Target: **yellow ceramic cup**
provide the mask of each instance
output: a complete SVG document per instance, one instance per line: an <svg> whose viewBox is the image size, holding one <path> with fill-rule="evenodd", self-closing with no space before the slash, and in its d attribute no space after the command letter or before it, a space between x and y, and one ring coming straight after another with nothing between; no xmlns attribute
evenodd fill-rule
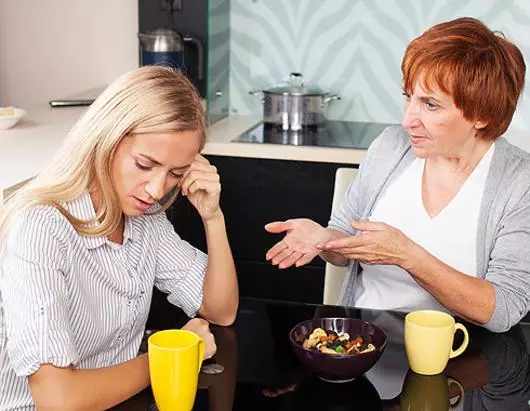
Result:
<svg viewBox="0 0 530 411"><path fill-rule="evenodd" d="M445 368L449 359L456 357L464 352L467 347L469 340L468 332L462 324L456 323L452 316L443 312L432 310L419 310L407 314L405 321L405 347L410 367L415 373L426 375L433 375L441 373ZM453 351L452 347L455 331L460 329L464 334L464 340L460 347Z"/></svg>
<svg viewBox="0 0 530 411"><path fill-rule="evenodd" d="M204 355L204 341L193 332L185 330L164 330L152 334L148 339L149 366L152 389L156 404L160 411L187 411L192 410L197 390L198 378Z"/></svg>
<svg viewBox="0 0 530 411"><path fill-rule="evenodd" d="M420 375L409 371L405 380L403 390L400 396L401 411L422 411L426 410L433 411L447 411L459 407L464 398L464 390L461 384L456 380L441 374L429 376ZM452 405L449 398L449 392L452 385L456 387L458 391L458 399Z"/></svg>

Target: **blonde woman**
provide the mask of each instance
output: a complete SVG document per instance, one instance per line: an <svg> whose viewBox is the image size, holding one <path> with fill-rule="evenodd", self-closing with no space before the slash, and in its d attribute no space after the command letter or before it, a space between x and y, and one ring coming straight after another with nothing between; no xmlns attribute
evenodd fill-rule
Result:
<svg viewBox="0 0 530 411"><path fill-rule="evenodd" d="M147 355L137 355L149 310L153 285L168 294L168 299L192 317L198 314L204 319L192 319L185 327L201 335L206 340L206 356L214 355L216 346L207 321L226 326L234 321L238 303L237 278L226 234L223 214L219 206L220 184L216 170L200 153L205 141L205 115L196 92L190 82L177 71L160 67L144 67L124 75L105 90L70 132L49 167L7 201L0 211L0 233L2 246L0 296L0 410L11 410L34 406L41 410L85 410L106 409L127 399L148 386L149 379ZM203 219L209 257L178 237L164 213L179 192L188 198Z"/></svg>

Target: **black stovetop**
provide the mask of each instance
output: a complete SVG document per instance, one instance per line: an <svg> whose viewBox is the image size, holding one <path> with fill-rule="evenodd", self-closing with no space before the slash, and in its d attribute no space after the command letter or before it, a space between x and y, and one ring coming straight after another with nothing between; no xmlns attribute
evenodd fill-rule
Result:
<svg viewBox="0 0 530 411"><path fill-rule="evenodd" d="M372 141L387 127L393 125L388 123L360 122L344 121L328 121L317 127L308 127L298 131L282 130L276 126L262 123L258 124L231 141L236 142L278 144L282 144L300 146L313 146L347 148L364 149L368 148Z"/></svg>

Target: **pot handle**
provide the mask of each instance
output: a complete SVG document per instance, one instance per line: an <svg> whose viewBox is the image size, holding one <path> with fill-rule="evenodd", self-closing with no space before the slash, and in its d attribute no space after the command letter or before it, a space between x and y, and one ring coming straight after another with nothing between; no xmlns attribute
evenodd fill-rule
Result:
<svg viewBox="0 0 530 411"><path fill-rule="evenodd" d="M248 93L255 96L259 95L262 102L264 101L264 97L263 92L261 89L250 89Z"/></svg>
<svg viewBox="0 0 530 411"><path fill-rule="evenodd" d="M291 73L290 74L290 86L293 87L303 87L304 85L303 75L301 73L297 72L293 72Z"/></svg>
<svg viewBox="0 0 530 411"><path fill-rule="evenodd" d="M337 94L331 93L332 94L327 94L323 97L323 101L322 102L324 105L334 100L341 100L341 96Z"/></svg>

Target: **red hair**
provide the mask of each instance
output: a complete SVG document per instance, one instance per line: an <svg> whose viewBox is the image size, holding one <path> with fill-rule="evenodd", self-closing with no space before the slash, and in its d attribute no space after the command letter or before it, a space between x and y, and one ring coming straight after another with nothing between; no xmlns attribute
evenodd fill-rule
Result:
<svg viewBox="0 0 530 411"><path fill-rule="evenodd" d="M404 91L411 95L416 81L421 76L424 89L432 92L436 88L453 97L454 103L468 121L482 121L487 123L486 127L479 130L478 136L486 140L494 140L504 133L512 120L524 83L526 67L522 53L516 45L505 39L502 33L492 31L482 22L474 18L465 17L435 25L416 38L408 45L401 65Z"/></svg>

